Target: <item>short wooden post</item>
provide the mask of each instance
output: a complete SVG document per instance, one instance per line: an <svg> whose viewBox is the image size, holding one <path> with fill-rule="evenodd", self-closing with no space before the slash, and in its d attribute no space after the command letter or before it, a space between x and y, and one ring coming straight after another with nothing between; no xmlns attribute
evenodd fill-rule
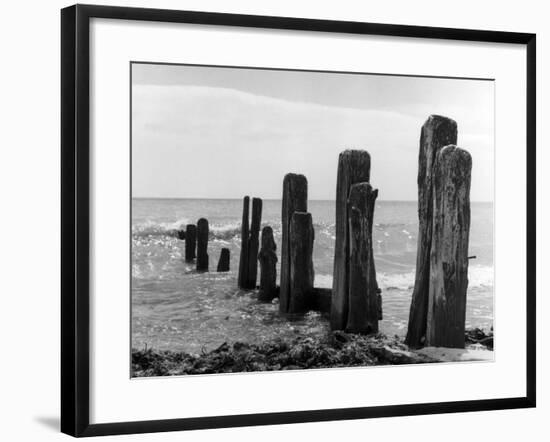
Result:
<svg viewBox="0 0 550 442"><path fill-rule="evenodd" d="M197 271L208 271L209 267L209 257L207 252L208 244L209 227L208 220L204 218L200 218L197 223L197 254L196 267Z"/></svg>
<svg viewBox="0 0 550 442"><path fill-rule="evenodd" d="M222 248L221 251L220 256L217 267L217 272L226 272L230 270L230 250L227 248Z"/></svg>
<svg viewBox="0 0 550 442"><path fill-rule="evenodd" d="M332 289L330 288L318 288L314 287L311 292L311 296L309 300L310 304L309 309L320 312L324 314L330 314L331 307Z"/></svg>
<svg viewBox="0 0 550 442"><path fill-rule="evenodd" d="M261 248L258 257L260 264L260 287L258 299L264 302L271 302L277 293L276 280L276 265L277 261L276 246L273 235L273 231L270 226L266 226L262 229L261 240Z"/></svg>
<svg viewBox="0 0 550 442"><path fill-rule="evenodd" d="M433 206L433 234L430 259L430 277L426 345L444 347L465 348L465 321L468 278L468 254L470 219L470 190L472 159L468 152L453 145L448 145L437 153L434 169L433 182L434 201Z"/></svg>
<svg viewBox="0 0 550 442"><path fill-rule="evenodd" d="M246 288L247 284L248 272L248 255L249 249L248 245L249 235L249 196L245 196L243 199L243 210L242 214L241 235L241 245L239 265L238 280L238 286L241 288Z"/></svg>
<svg viewBox="0 0 550 442"><path fill-rule="evenodd" d="M280 288L280 299L279 308L281 313L287 313L289 308L290 288L291 283L290 278L290 268L291 264L290 259L290 224L292 216L294 212L307 212L307 196L308 186L306 177L303 175L291 173L284 176L283 184L282 215L281 263Z"/></svg>
<svg viewBox="0 0 550 442"><path fill-rule="evenodd" d="M311 303L309 299L312 294L314 279L314 273L312 256L313 252L314 232L311 214L304 212L294 212L291 219L289 231L290 263L290 289L287 313L291 314L304 313Z"/></svg>
<svg viewBox="0 0 550 442"><path fill-rule="evenodd" d="M248 266L246 282L246 288L251 289L256 289L257 274L259 243L259 234L261 222L262 208L262 200L259 198L252 198L252 209L250 231L248 242Z"/></svg>
<svg viewBox="0 0 550 442"><path fill-rule="evenodd" d="M378 332L379 303L372 243L372 233L374 209L378 191L373 189L369 183L359 183L351 186L348 202L349 236L350 257L349 262L349 301L346 331L352 333L360 333L365 334Z"/></svg>
<svg viewBox="0 0 550 442"><path fill-rule="evenodd" d="M424 343L427 324L430 270L430 255L432 240L433 208L433 167L437 153L444 146L457 143L457 123L453 120L439 115L431 115L421 128L418 171L418 206L419 228L417 243L416 274L409 316L408 328L405 342L412 347L419 347Z"/></svg>
<svg viewBox="0 0 550 442"><path fill-rule="evenodd" d="M185 259L188 263L194 260L196 256L196 238L197 230L196 225L192 224L188 224L186 227L185 236Z"/></svg>
<svg viewBox="0 0 550 442"><path fill-rule="evenodd" d="M348 286L349 276L348 272L349 264L349 241L347 204L350 188L353 184L370 181L370 156L368 152L363 150L347 150L339 154L336 195L336 203L335 246L333 280L330 322L332 330L345 330L349 306L348 301L349 293Z"/></svg>

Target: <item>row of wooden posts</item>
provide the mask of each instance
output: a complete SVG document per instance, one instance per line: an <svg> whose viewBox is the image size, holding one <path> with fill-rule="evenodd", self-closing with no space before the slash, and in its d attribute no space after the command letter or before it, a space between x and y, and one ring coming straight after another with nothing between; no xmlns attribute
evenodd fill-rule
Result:
<svg viewBox="0 0 550 442"><path fill-rule="evenodd" d="M256 289L257 259L260 263L261 273L259 289L259 300L270 301L278 295L280 313L288 315L300 314L312 309L320 310L330 314L332 329L360 333L374 333L378 331L378 320L382 318L381 296L376 280L372 242L374 205L378 192L369 184L370 172L370 155L365 151L349 150L340 154L338 171L336 207L336 235L334 269L334 284L332 289L314 288L314 275L313 256L314 232L312 216L308 211L308 182L304 175L289 173L284 177L283 184L281 223L281 263L280 286L276 287L276 272L277 254L271 226L263 227L261 237L261 247L258 252L258 236L261 223L262 201L258 198L253 198L251 220L249 224L250 197L244 196L241 235L241 250L238 283L242 289Z"/></svg>
<svg viewBox="0 0 550 442"><path fill-rule="evenodd" d="M468 255L470 220L470 194L472 159L467 151L457 147L457 125L455 120L432 114L421 128L418 171L418 205L419 227L415 282L411 303L406 342L410 347L435 346L464 348L465 343L466 300L468 281ZM376 277L372 245L372 228L374 207L378 192L370 186L370 155L365 151L344 151L339 158L336 201L336 233L333 284L330 319L332 329L363 333L377 332L381 313L381 299Z"/></svg>
<svg viewBox="0 0 550 442"><path fill-rule="evenodd" d="M379 192L370 185L371 156L364 150L346 150L339 155L337 178L334 268L332 289L315 288L313 258L314 229L311 215L308 211L308 182L304 175L289 173L283 179L280 287L276 285L277 255L272 226L264 226L260 234L262 203L261 198L252 198L252 209L248 195L243 200L238 286L243 289L259 289L259 300L269 302L278 296L280 313L287 315L300 314L312 309L329 312L331 329L366 334L379 332L378 322L382 317L382 296L377 283L372 235L375 204ZM419 229L415 281L411 304L406 343L413 348L428 345L464 348L464 344L470 217L470 203L469 199L472 161L469 153L457 147L457 124L449 118L431 115L421 129L418 171L418 203ZM195 237L197 254L197 271L208 271L208 221L201 217L196 226L188 225L185 232L186 261L195 259ZM218 271L229 271L229 248L221 250ZM256 287L258 260L260 267L260 285Z"/></svg>
<svg viewBox="0 0 550 442"><path fill-rule="evenodd" d="M200 218L196 224L187 224L185 231L181 230L177 232L180 239L185 240L185 262L191 262L196 261L196 270L200 272L204 272L209 270L208 240L209 234L209 225L208 220L204 218ZM226 272L230 270L230 250L227 248L222 248L218 262L217 269L218 272Z"/></svg>
<svg viewBox="0 0 550 442"><path fill-rule="evenodd" d="M262 203L261 198L253 198L250 217L250 198L246 195L243 200L243 211L241 233L241 249L238 282L239 287L245 289L256 289L257 270L258 260L260 268L259 300L269 302L279 296L279 311L284 314L301 314L311 309L326 310L330 307L330 298L331 290L314 288L313 252L314 232L311 214L307 212L307 179L302 175L289 173L283 179L281 267L280 286L276 285L277 275L276 265L278 261L272 226L265 225L261 232L261 241L259 241L259 232L261 223Z"/></svg>

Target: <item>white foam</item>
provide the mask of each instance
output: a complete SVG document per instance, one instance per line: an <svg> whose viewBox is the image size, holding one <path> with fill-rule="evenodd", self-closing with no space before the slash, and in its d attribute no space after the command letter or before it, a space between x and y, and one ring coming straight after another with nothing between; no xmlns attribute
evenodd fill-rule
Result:
<svg viewBox="0 0 550 442"><path fill-rule="evenodd" d="M377 272L377 279L379 287L383 290L412 290L414 286L415 274L415 270L407 272L395 273ZM469 271L469 279L468 288L489 288L493 286L494 276L494 270L493 266L470 266ZM333 279L332 275L324 274L316 274L314 284L318 288L331 288Z"/></svg>

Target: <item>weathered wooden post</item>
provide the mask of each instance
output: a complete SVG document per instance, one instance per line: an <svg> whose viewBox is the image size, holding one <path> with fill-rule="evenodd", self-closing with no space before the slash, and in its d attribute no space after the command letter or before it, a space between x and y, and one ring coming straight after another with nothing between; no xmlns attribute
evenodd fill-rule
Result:
<svg viewBox="0 0 550 442"><path fill-rule="evenodd" d="M349 254L349 241L347 203L351 185L362 182L370 182L370 156L368 152L363 150L347 150L339 154L336 196L336 216L335 233L336 231L332 296L330 320L332 330L344 330L347 323L349 290L348 286L349 276L348 272Z"/></svg>
<svg viewBox="0 0 550 442"><path fill-rule="evenodd" d="M419 229L417 245L416 274L410 310L407 335L405 341L410 347L419 347L423 345L426 335L430 272L430 255L432 240L433 208L433 168L437 152L443 147L450 144L457 144L457 123L453 120L439 115L431 115L421 128L418 173L418 207Z"/></svg>
<svg viewBox="0 0 550 442"><path fill-rule="evenodd" d="M290 268L290 289L287 313L292 314L304 313L311 303L309 302L312 292L314 280L314 273L312 255L313 251L314 233L311 214L304 212L293 212L289 228Z"/></svg>
<svg viewBox="0 0 550 442"><path fill-rule="evenodd" d="M426 339L426 345L431 346L465 348L465 321L468 278L468 252L470 221L470 190L472 159L468 152L453 145L449 145L441 149L436 156L433 177L433 233L430 260L430 281Z"/></svg>
<svg viewBox="0 0 550 442"><path fill-rule="evenodd" d="M258 257L260 264L260 281L259 300L265 302L271 302L277 293L276 280L276 265L277 261L276 246L273 235L273 231L270 226L266 226L262 229L261 240L261 248Z"/></svg>
<svg viewBox="0 0 550 442"><path fill-rule="evenodd" d="M217 267L217 272L226 272L230 270L230 250L227 248L222 248L221 251L220 256Z"/></svg>
<svg viewBox="0 0 550 442"><path fill-rule="evenodd" d="M209 259L207 251L208 243L209 226L206 218L200 218L197 223L197 254L196 267L197 271L208 271L209 267Z"/></svg>
<svg viewBox="0 0 550 442"><path fill-rule="evenodd" d="M346 331L353 333L378 333L379 308L378 287L376 280L376 276L372 243L372 233L374 209L378 191L373 189L369 183L360 183L351 185L348 202L349 236L350 257L349 262L349 301Z"/></svg>
<svg viewBox="0 0 550 442"><path fill-rule="evenodd" d="M281 313L288 313L290 291L290 263L290 224L292 216L294 212L307 212L307 178L303 175L291 173L285 175L283 182L282 215L281 265L280 286L280 299L279 308Z"/></svg>
<svg viewBox="0 0 550 442"><path fill-rule="evenodd" d="M185 237L185 261L190 262L194 260L196 256L196 236L197 230L195 224L189 224L186 226Z"/></svg>
<svg viewBox="0 0 550 442"><path fill-rule="evenodd" d="M243 199L243 210L242 214L241 235L241 245L239 266L238 279L238 286L241 288L246 288L247 284L248 276L248 256L249 248L248 244L249 236L249 196L245 196Z"/></svg>
<svg viewBox="0 0 550 442"><path fill-rule="evenodd" d="M257 276L259 241L259 234L261 222L262 208L262 200L259 198L252 198L252 209L250 231L248 242L248 266L246 282L246 288L251 289L255 289L256 287Z"/></svg>

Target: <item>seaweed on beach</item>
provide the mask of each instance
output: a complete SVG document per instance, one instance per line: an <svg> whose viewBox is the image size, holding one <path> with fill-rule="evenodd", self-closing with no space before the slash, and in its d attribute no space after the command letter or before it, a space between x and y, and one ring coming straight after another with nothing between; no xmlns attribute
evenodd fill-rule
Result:
<svg viewBox="0 0 550 442"><path fill-rule="evenodd" d="M397 337L389 338L382 334L371 336L354 335L336 331L322 338L301 337L290 341L278 339L258 345L236 342L232 344L224 343L214 350L197 355L171 351L157 351L153 349L132 350L132 376L139 377L245 372L364 366L410 364L438 362L426 356L411 352L405 344Z"/></svg>
<svg viewBox="0 0 550 442"><path fill-rule="evenodd" d="M479 344L485 347L490 350L493 350L493 328L491 327L490 331L486 332L479 328L475 328L466 330L465 334L465 338L466 344Z"/></svg>

